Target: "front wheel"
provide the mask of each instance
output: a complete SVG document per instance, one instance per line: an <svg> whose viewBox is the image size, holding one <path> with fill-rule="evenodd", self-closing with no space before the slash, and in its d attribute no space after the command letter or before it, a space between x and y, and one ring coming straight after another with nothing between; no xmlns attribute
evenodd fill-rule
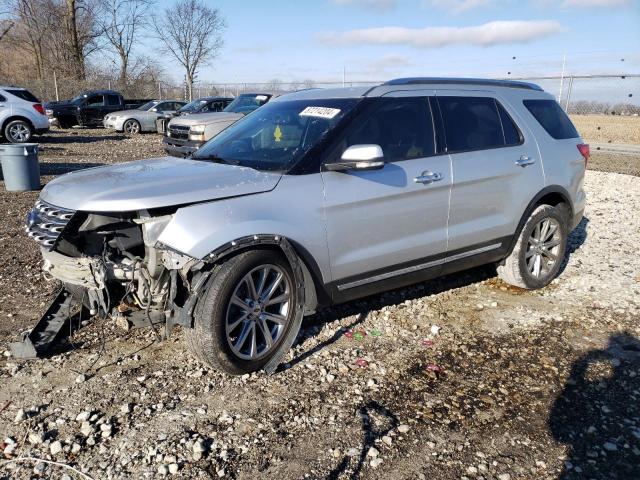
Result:
<svg viewBox="0 0 640 480"><path fill-rule="evenodd" d="M128 119L123 125L123 130L126 134L130 135L134 135L139 133L141 129L140 124L139 122L133 119Z"/></svg>
<svg viewBox="0 0 640 480"><path fill-rule="evenodd" d="M31 125L27 122L23 120L13 120L6 125L4 131L4 135L7 140L11 143L24 143L28 142L31 138L33 131Z"/></svg>
<svg viewBox="0 0 640 480"><path fill-rule="evenodd" d="M194 316L195 324L193 329L187 330L187 340L191 348L200 360L223 372L238 375L257 371L264 367L278 350L293 324L295 313L296 286L291 268L286 258L280 253L270 250L252 250L240 254L221 265L214 273L200 299Z"/></svg>
<svg viewBox="0 0 640 480"><path fill-rule="evenodd" d="M499 277L507 283L525 289L537 289L548 285L557 275L560 269L567 243L568 229L565 212L559 208L548 205L541 205L534 210L523 227L513 251L497 269Z"/></svg>

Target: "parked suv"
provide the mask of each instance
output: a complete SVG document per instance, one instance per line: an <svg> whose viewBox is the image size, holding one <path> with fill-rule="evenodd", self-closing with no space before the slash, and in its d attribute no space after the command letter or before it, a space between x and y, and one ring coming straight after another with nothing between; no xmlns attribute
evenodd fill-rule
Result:
<svg viewBox="0 0 640 480"><path fill-rule="evenodd" d="M229 126L267 102L272 98L270 94L246 93L238 96L220 112L202 113L195 115L182 116L172 119L167 126L163 141L165 151L171 155L182 157L187 157L191 155L207 141Z"/></svg>
<svg viewBox="0 0 640 480"><path fill-rule="evenodd" d="M589 150L557 102L536 85L511 81L415 78L394 80L376 87L302 91L279 97L218 134L189 159L161 158L95 168L60 176L44 188L28 222L28 234L41 244L45 271L61 281L98 312L165 323L167 333L176 323L186 329L187 341L201 360L223 371L237 375L263 368L271 372L293 343L303 316L321 307L423 281L481 264L494 263L503 281L528 290L546 286L560 271L569 232L580 222L585 205L583 181Z"/></svg>
<svg viewBox="0 0 640 480"><path fill-rule="evenodd" d="M34 134L40 134L49 130L49 123L43 107L38 98L26 89L18 87L0 86L0 137L11 143L24 143L29 141Z"/></svg>

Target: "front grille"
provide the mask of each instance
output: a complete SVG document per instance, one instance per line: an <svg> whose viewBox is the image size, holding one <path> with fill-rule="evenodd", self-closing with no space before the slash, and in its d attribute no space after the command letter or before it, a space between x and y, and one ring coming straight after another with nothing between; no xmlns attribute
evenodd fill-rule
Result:
<svg viewBox="0 0 640 480"><path fill-rule="evenodd" d="M51 249L54 245L58 237L74 214L75 211L53 206L41 200L39 200L28 215L25 230L28 236L47 248Z"/></svg>
<svg viewBox="0 0 640 480"><path fill-rule="evenodd" d="M188 136L190 127L186 126L176 125L170 125L169 128L170 137L172 138L186 140L188 139Z"/></svg>

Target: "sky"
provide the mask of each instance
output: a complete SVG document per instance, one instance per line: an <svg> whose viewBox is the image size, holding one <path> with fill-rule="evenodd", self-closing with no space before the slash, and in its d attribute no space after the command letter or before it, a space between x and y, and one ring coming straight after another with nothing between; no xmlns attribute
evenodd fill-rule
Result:
<svg viewBox="0 0 640 480"><path fill-rule="evenodd" d="M199 81L209 83L265 82L275 78L287 82L311 79L317 82L342 81L344 74L348 82L385 80L405 76L456 76L517 77L559 75L566 54L565 72L576 74L607 73L640 73L640 0L277 0L207 0L208 4L219 9L227 24L223 37L225 43L218 57L200 70ZM175 64L167 63L167 72L175 72L178 81L182 78ZM160 0L161 9L174 0Z"/></svg>

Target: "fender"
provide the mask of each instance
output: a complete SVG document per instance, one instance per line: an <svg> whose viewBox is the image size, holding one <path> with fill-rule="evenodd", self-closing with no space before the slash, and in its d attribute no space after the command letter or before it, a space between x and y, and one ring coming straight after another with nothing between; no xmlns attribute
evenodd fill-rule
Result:
<svg viewBox="0 0 640 480"><path fill-rule="evenodd" d="M574 207L569 192L563 187L559 185L549 185L538 192L529 203L521 217L506 254L505 257L511 254L516 244L523 227L529 217L535 208L541 203L540 201L545 197L550 195L559 197L569 208L569 219L573 219ZM561 202L555 202L556 204Z"/></svg>

